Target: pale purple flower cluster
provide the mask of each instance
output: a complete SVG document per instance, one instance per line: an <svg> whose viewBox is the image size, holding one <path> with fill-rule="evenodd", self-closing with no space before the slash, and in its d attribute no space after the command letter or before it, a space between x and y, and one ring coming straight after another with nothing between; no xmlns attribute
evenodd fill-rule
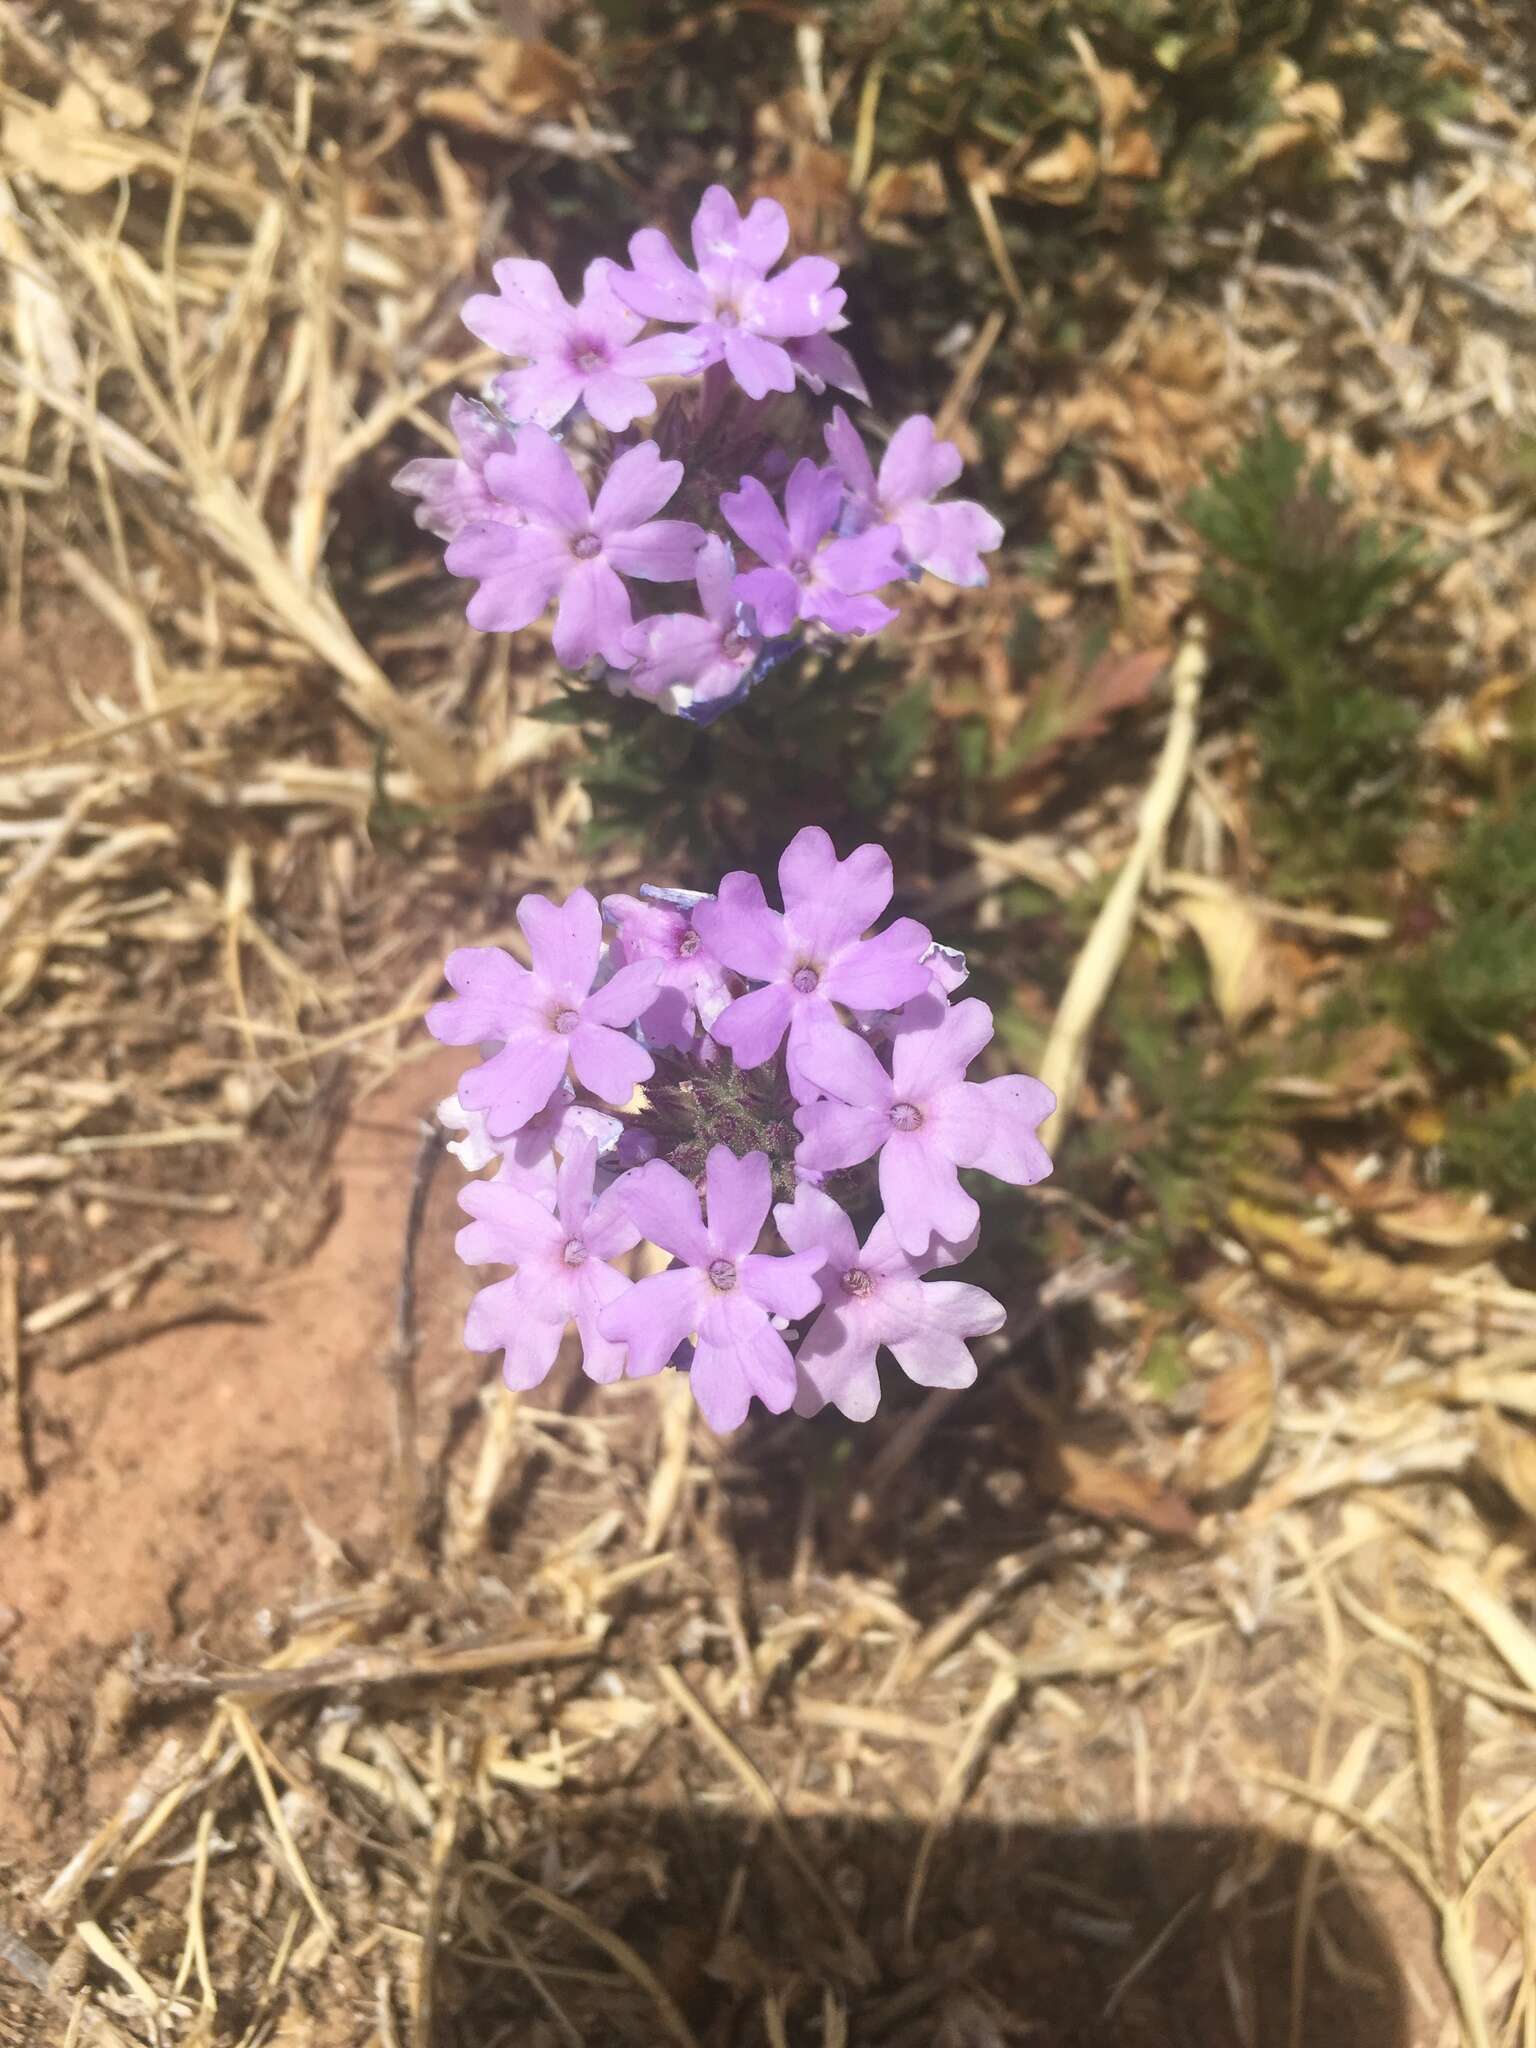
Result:
<svg viewBox="0 0 1536 2048"><path fill-rule="evenodd" d="M981 556L1001 543L1000 524L975 502L936 499L960 475L960 455L924 415L910 418L893 433L876 472L860 434L840 405L823 431L781 403L801 385L819 397L830 385L868 403L859 369L835 334L846 325L836 263L808 254L783 265L790 223L778 202L760 197L744 216L723 186L706 190L692 224L693 268L655 228L632 236L627 269L605 258L590 263L573 306L544 262L512 257L494 265L495 293L470 297L462 317L473 334L521 365L493 376L481 402L456 397L449 411L459 456L412 460L395 477L396 488L418 497L417 523L448 542L446 567L478 584L467 617L481 631L518 631L556 604L555 653L573 671L599 661L611 688L704 723L739 701L762 675L806 641L876 633L897 615L876 593L926 572L962 586L986 582ZM651 439L638 438L634 422L657 412L659 380L673 381ZM675 586L665 603L645 593L654 585Z"/></svg>
<svg viewBox="0 0 1536 2048"><path fill-rule="evenodd" d="M460 1195L472 1221L457 1238L465 1262L516 1268L475 1295L465 1333L470 1349L504 1352L508 1384L525 1389L544 1379L573 1323L588 1376L603 1382L685 1366L706 1420L719 1431L740 1425L754 1396L770 1411L813 1415L829 1402L855 1421L875 1412L882 1346L918 1385L963 1388L976 1378L967 1341L1002 1327L1003 1306L975 1284L924 1276L962 1260L976 1244L980 1213L962 1168L1029 1186L1051 1171L1037 1128L1055 1105L1049 1088L1025 1075L967 1078L994 1029L984 1002L950 998L965 980L964 962L909 916L878 926L893 898L892 862L870 843L840 861L826 831L800 831L778 862L779 908L753 873L728 873L712 895L652 888L599 901L579 887L561 905L531 894L517 906L530 964L497 947L459 949L446 963L451 996L427 1013L435 1037L483 1053L440 1112L467 1171L496 1170ZM645 1241L672 1262L639 1278L628 1255Z"/></svg>

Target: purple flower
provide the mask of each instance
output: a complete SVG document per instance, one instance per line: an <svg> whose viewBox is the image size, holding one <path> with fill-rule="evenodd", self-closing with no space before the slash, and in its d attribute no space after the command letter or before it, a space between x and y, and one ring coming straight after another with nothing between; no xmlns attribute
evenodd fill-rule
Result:
<svg viewBox="0 0 1536 2048"><path fill-rule="evenodd" d="M640 1241L617 1183L594 1201L597 1145L589 1138L573 1147L560 1168L552 1209L533 1194L502 1181L472 1183L460 1192L460 1206L475 1220L458 1232L456 1250L465 1263L515 1265L515 1276L480 1290L471 1303L465 1326L465 1346L479 1352L505 1351L503 1374L508 1386L524 1391L541 1383L553 1365L566 1327L574 1320L582 1343L584 1372L596 1382L610 1382L622 1376L624 1349L600 1333L601 1315L631 1291L635 1283L606 1263Z"/></svg>
<svg viewBox="0 0 1536 2048"><path fill-rule="evenodd" d="M958 1182L957 1167L974 1167L1014 1184L1030 1185L1048 1176L1052 1165L1035 1132L1055 1106L1055 1098L1043 1082L1015 1074L974 1085L964 1079L966 1068L993 1036L993 1018L986 1004L971 997L950 1008L930 993L910 1003L897 1021L889 1073L866 1041L850 1031L822 1029L807 1037L798 1054L802 1077L834 1099L807 1104L795 1112L802 1140L796 1151L796 1164L815 1175L864 1162L879 1153L878 1188L901 1249L920 1257L934 1236L950 1242L966 1239L978 1226L979 1208Z"/></svg>
<svg viewBox="0 0 1536 2048"><path fill-rule="evenodd" d="M887 525L821 545L837 523L843 503L843 484L837 470L802 458L793 469L785 489L783 516L763 483L755 477L743 477L739 490L722 494L719 509L739 538L756 552L765 566L737 577L737 598L751 603L766 634L784 633L797 617L818 618L836 632L875 632L897 615L878 599L866 594L904 575L897 528Z"/></svg>
<svg viewBox="0 0 1536 2048"><path fill-rule="evenodd" d="M669 904L621 894L603 899L602 915L618 929L617 951L625 963L658 962L655 999L639 1018L641 1033L654 1044L690 1051L701 1031L707 1031L731 999L723 968L706 946L689 910Z"/></svg>
<svg viewBox="0 0 1536 2048"><path fill-rule="evenodd" d="M852 499L855 517L860 527L895 525L910 562L951 583L972 587L988 581L980 554L997 549L1003 537L1002 525L980 505L966 499L938 506L930 501L958 478L963 464L958 449L950 442L936 440L933 420L921 415L910 417L895 431L883 455L877 479L861 438L840 406L825 430L827 447Z"/></svg>
<svg viewBox="0 0 1536 2048"><path fill-rule="evenodd" d="M862 1011L893 1008L930 987L930 970L921 962L932 941L925 927L906 917L871 939L862 936L889 905L893 889L891 858L878 844L864 844L839 863L831 837L820 827L806 827L788 845L777 868L785 911L771 910L757 877L741 870L724 877L717 901L698 905L693 923L718 961L764 986L734 1000L710 1029L743 1068L757 1067L771 1057L789 1030L792 1069L809 1032L820 1025L840 1036L834 1003Z"/></svg>
<svg viewBox="0 0 1536 2048"><path fill-rule="evenodd" d="M537 894L524 896L516 913L533 955L531 971L500 948L460 948L449 957L445 974L457 997L434 1004L425 1017L428 1030L442 1042L459 1046L497 1040L502 1048L461 1079L457 1097L465 1109L483 1111L490 1137L501 1139L522 1129L547 1106L571 1065L578 1081L604 1100L621 1105L654 1070L650 1055L617 1027L630 1025L652 1000L657 970L650 960L625 966L593 993L601 949L601 914L594 896L579 887L559 906Z"/></svg>
<svg viewBox="0 0 1536 2048"><path fill-rule="evenodd" d="M544 1108L508 1140L492 1139L483 1113L466 1109L455 1094L437 1105L437 1120L447 1130L463 1134L445 1147L469 1174L479 1173L494 1160L500 1160L495 1180L509 1182L552 1203L559 1161L576 1143L589 1139L596 1143L600 1158L614 1150L624 1129L618 1119L578 1102L569 1081L562 1081Z"/></svg>
<svg viewBox="0 0 1536 2048"><path fill-rule="evenodd" d="M580 304L570 307L548 265L527 259L504 259L492 267L499 294L471 296L463 310L463 323L481 340L506 354L528 358L527 367L498 377L496 388L512 417L552 429L580 403L604 426L617 433L656 407L648 378L693 374L700 366L700 350L684 336L664 335L636 341L644 322L615 296L610 279L617 266L602 257L587 266Z"/></svg>
<svg viewBox="0 0 1536 2048"><path fill-rule="evenodd" d="M687 269L664 234L654 229L641 230L630 241L631 270L614 272L611 286L625 304L646 317L689 327L688 339L698 345L703 366L723 360L749 397L760 401L772 390L788 393L795 388L795 367L782 343L819 334L838 323L846 294L835 285L839 267L828 258L802 256L771 280L766 274L782 253L788 236L788 222L774 201L758 201L744 222L723 186L706 191L692 227L697 271Z"/></svg>
<svg viewBox="0 0 1536 2048"><path fill-rule="evenodd" d="M512 453L514 443L513 430L484 405L456 394L450 402L450 421L462 452L459 459L423 457L407 463L392 478L393 489L420 498L414 516L417 527L450 541L464 526L477 521L493 521L509 525L521 524L521 514L496 500L485 483L485 464L492 455Z"/></svg>
<svg viewBox="0 0 1536 2048"><path fill-rule="evenodd" d="M696 1343L691 1372L696 1399L710 1427L721 1432L740 1426L754 1393L772 1413L783 1413L795 1396L795 1372L791 1353L770 1318L808 1315L820 1298L815 1276L826 1255L819 1248L784 1256L761 1255L754 1250L773 1199L767 1155L756 1151L739 1160L724 1146L714 1146L705 1165L709 1222L702 1221L698 1191L673 1166L658 1160L632 1171L620 1184L638 1231L681 1262L671 1270L642 1280L601 1317L602 1334L629 1347L627 1370L632 1377L659 1371L691 1335Z"/></svg>
<svg viewBox="0 0 1536 2048"><path fill-rule="evenodd" d="M866 1421L874 1414L881 1396L876 1353L885 1345L907 1377L922 1386L958 1388L973 1384L977 1371L964 1340L997 1331L1005 1321L1005 1310L993 1296L973 1285L951 1280L924 1283L922 1276L932 1264L949 1262L928 1252L915 1259L901 1249L888 1218L879 1217L862 1249L846 1212L822 1191L802 1185L792 1204L778 1204L774 1213L782 1238L796 1253L820 1247L827 1256L818 1278L824 1305L796 1348L796 1413L810 1417L830 1402L852 1421Z"/></svg>
<svg viewBox="0 0 1536 2048"><path fill-rule="evenodd" d="M553 648L562 662L575 669L600 652L614 668L627 669L635 658L624 645L633 617L622 574L666 583L689 577L705 533L692 522L651 517L674 496L684 465L661 460L655 442L645 441L614 460L592 506L568 455L542 428L527 425L518 431L513 455L495 454L486 462L485 479L495 499L521 513L523 524L513 527L484 521L467 527L450 543L445 560L451 573L478 579L480 586L466 609L470 624L483 631L515 631L529 624L558 596Z"/></svg>
<svg viewBox="0 0 1536 2048"><path fill-rule="evenodd" d="M653 616L638 623L627 636L626 646L635 658L627 686L635 694L654 699L670 688L685 705L712 702L735 694L756 661L763 644L761 636L743 620L734 592L735 573L730 545L714 535L705 541L696 558L695 576L702 614L672 613Z"/></svg>

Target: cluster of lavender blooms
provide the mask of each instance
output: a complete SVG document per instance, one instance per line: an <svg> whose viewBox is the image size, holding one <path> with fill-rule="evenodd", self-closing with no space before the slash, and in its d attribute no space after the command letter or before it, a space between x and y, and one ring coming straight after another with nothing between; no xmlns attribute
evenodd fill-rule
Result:
<svg viewBox="0 0 1536 2048"><path fill-rule="evenodd" d="M780 204L759 198L744 217L723 186L704 193L692 225L693 269L654 228L631 237L629 268L601 258L587 266L580 301L570 305L544 262L507 258L493 266L497 292L470 297L462 317L475 336L523 365L492 377L482 401L456 397L450 409L459 457L415 459L398 472L395 487L418 497L417 523L447 541L446 567L479 585L468 605L469 623L486 632L518 631L555 604L554 652L572 671L601 661L610 687L703 723L719 715L804 641L876 633L897 614L877 593L925 571L961 586L986 582L981 555L1000 545L1000 524L976 502L935 500L960 475L961 456L924 415L907 419L891 437L876 471L857 428L839 405L824 429L825 461L798 452L810 423L792 394L834 387L868 403L854 358L833 335L846 325L836 263L803 255L779 270L790 228ZM653 608L636 585L693 585L698 608ZM658 411L654 380L689 380L662 404L652 438L638 438L633 422Z"/></svg>
<svg viewBox="0 0 1536 2048"><path fill-rule="evenodd" d="M652 888L599 901L579 887L562 904L528 894L516 909L532 965L496 947L458 949L446 963L452 995L427 1013L437 1039L482 1050L439 1115L461 1135L451 1148L477 1178L459 1196L471 1220L456 1242L465 1262L516 1268L475 1294L465 1329L470 1349L503 1353L507 1384L531 1389L549 1373L569 1324L575 1324L586 1374L600 1383L685 1367L705 1419L720 1432L740 1425L754 1396L770 1411L813 1415L829 1402L855 1421L871 1417L881 1396L876 1356L884 1346L908 1378L926 1387L966 1387L977 1372L966 1341L1001 1328L1004 1308L977 1285L925 1276L958 1263L976 1244L980 1210L958 1175L969 1167L1024 1186L1051 1171L1036 1131L1055 1103L1045 1084L1019 1073L973 1082L966 1073L994 1033L990 1009L974 997L954 1001L966 964L909 916L873 931L893 897L892 861L880 846L866 843L840 862L827 832L803 829L779 860L780 910L751 872L727 873L714 895ZM646 1240L672 1263L637 1280L620 1262Z"/></svg>

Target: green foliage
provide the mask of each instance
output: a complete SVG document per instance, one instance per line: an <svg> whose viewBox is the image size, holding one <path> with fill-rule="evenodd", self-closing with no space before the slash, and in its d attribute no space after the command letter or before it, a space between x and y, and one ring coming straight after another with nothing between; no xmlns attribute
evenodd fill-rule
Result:
<svg viewBox="0 0 1536 2048"><path fill-rule="evenodd" d="M932 709L930 688L922 681L902 688L904 666L869 646L831 654L801 653L765 678L743 704L708 728L664 716L646 701L612 697L603 685L571 684L544 715L581 727L589 748L570 765L592 797L595 817L590 836L595 844L633 837L658 855L703 846L748 863L775 853L802 824L884 820L905 786L930 736Z"/></svg>
<svg viewBox="0 0 1536 2048"><path fill-rule="evenodd" d="M1443 930L1401 967L1398 979L1399 1009L1403 1020L1442 1074L1471 1081L1508 1072L1511 1062L1531 1057L1536 1029L1536 787L1530 787L1506 808L1490 806L1467 829L1441 881L1446 921Z"/></svg>
<svg viewBox="0 0 1536 2048"><path fill-rule="evenodd" d="M1483 1107L1458 1106L1450 1121L1443 1150L1448 1178L1485 1190L1503 1210L1528 1216L1536 1213L1536 1092L1524 1090Z"/></svg>
<svg viewBox="0 0 1536 2048"><path fill-rule="evenodd" d="M1264 828L1283 886L1382 874L1407 819L1417 721L1412 705L1359 675L1372 634L1397 608L1426 561L1416 533L1389 541L1373 523L1354 521L1339 498L1327 463L1308 473L1305 452L1271 419L1229 469L1218 472L1187 501L1186 516L1212 554L1201 588L1211 607L1225 619L1262 692L1255 725L1263 766Z"/></svg>

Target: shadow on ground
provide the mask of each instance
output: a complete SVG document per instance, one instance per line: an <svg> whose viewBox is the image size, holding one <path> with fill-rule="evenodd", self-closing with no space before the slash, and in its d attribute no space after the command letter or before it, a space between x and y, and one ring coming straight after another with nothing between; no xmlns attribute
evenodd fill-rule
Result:
<svg viewBox="0 0 1536 2048"><path fill-rule="evenodd" d="M1402 1980L1385 1933L1332 1861L1258 1830L1014 1827L958 1822L937 1841L922 1871L910 1945L904 1931L924 1845L920 1827L864 1819L792 1823L783 1842L748 1821L700 1810L604 1807L572 1812L568 1831L526 1864L470 1859L443 1935L434 1985L434 2048L544 2048L579 2040L587 2048L649 2048L691 2041L703 2048L1001 2048L1018 2041L1052 2048L1408 2048ZM1292 2019L1299 1928L1305 1966L1299 2018Z"/></svg>

